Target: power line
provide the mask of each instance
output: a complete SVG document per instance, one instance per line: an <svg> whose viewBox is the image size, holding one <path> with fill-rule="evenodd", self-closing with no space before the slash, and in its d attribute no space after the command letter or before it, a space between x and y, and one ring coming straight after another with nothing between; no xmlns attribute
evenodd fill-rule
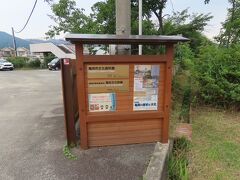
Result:
<svg viewBox="0 0 240 180"><path fill-rule="evenodd" d="M36 6L38 0L36 0L30 14L23 28L19 31L15 31L15 33L21 33L26 27L31 17Z"/></svg>

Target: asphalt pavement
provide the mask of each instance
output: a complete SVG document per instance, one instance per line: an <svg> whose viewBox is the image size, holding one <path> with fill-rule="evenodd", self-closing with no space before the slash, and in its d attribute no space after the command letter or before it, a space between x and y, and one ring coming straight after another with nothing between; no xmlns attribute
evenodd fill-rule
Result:
<svg viewBox="0 0 240 180"><path fill-rule="evenodd" d="M36 70L17 71L0 71L0 180L137 180L141 179L145 171L154 148L154 144L151 143L147 144L116 146L103 147L90 149L85 151L78 148L73 149L73 153L77 156L77 160L70 160L65 157L62 150L65 143L66 143L61 88L61 80L60 71Z"/></svg>

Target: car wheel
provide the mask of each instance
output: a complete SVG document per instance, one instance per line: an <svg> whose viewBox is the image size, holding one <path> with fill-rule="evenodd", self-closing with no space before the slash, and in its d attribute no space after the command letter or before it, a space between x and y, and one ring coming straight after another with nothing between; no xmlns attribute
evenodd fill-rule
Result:
<svg viewBox="0 0 240 180"><path fill-rule="evenodd" d="M59 70L58 66L57 68L56 66L55 70Z"/></svg>

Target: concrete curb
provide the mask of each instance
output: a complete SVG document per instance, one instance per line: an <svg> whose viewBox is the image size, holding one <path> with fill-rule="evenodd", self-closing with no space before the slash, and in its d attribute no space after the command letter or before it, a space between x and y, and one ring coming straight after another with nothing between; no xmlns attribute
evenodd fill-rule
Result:
<svg viewBox="0 0 240 180"><path fill-rule="evenodd" d="M154 152L152 156L149 164L147 168L146 172L143 176L143 179L146 180L163 180L167 179L167 168L166 164L170 149L170 142L169 142L166 144L162 144L158 142L157 142L155 147Z"/></svg>

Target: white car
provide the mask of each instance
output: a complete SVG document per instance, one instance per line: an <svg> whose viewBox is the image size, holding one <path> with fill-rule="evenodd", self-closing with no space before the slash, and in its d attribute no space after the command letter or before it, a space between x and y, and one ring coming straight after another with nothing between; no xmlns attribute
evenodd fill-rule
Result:
<svg viewBox="0 0 240 180"><path fill-rule="evenodd" d="M4 59L0 59L0 70L13 70L14 69L14 65L6 60Z"/></svg>

